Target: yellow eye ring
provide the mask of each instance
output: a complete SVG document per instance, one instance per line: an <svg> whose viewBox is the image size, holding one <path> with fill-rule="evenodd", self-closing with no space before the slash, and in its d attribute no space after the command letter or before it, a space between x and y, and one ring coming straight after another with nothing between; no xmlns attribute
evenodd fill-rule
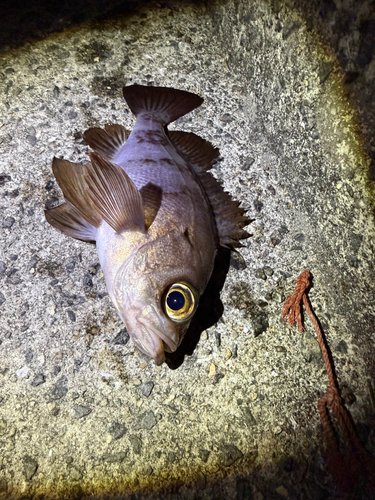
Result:
<svg viewBox="0 0 375 500"><path fill-rule="evenodd" d="M185 282L179 282L181 283L176 283L170 286L166 293L164 302L165 310L169 318L175 322L180 323L188 321L194 314L198 305L197 294L193 287Z"/></svg>

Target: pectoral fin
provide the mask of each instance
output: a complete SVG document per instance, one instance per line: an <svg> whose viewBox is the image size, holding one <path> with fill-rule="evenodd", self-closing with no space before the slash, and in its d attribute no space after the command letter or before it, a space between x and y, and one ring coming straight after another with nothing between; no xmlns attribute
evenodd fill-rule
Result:
<svg viewBox="0 0 375 500"><path fill-rule="evenodd" d="M85 165L70 162L62 159L54 158L52 165L54 175L63 193L66 200L77 209L88 223L98 228L102 219L100 214L91 201L88 195L87 184L85 179L86 169Z"/></svg>
<svg viewBox="0 0 375 500"><path fill-rule="evenodd" d="M96 228L85 220L79 211L74 206L69 203L63 203L55 208L45 211L45 216L47 220L51 225L59 230L64 234L79 240L88 241L95 241L96 237Z"/></svg>
<svg viewBox="0 0 375 500"><path fill-rule="evenodd" d="M145 221L146 229L148 229L156 218L158 212L161 205L162 197L162 191L160 187L155 185L151 183L146 183L139 191L141 195L145 212Z"/></svg>
<svg viewBox="0 0 375 500"><path fill-rule="evenodd" d="M127 174L118 166L102 158L94 153L90 153L91 165L87 165L87 173L86 180L88 187L89 197L96 208L100 213L102 218L119 234L127 230L134 230L145 232L145 214L141 195L133 182Z"/></svg>

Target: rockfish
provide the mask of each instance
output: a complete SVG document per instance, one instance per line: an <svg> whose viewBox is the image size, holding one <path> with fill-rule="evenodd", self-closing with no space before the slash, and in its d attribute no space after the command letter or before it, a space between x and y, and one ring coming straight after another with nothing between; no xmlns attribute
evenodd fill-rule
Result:
<svg viewBox="0 0 375 500"><path fill-rule="evenodd" d="M202 104L203 99L195 94L171 88L132 85L123 88L123 95L128 105L137 118L135 126L131 133L120 125L106 125L104 129L94 128L85 131L84 140L94 150L90 154L90 164L77 164L54 157L52 168L54 175L64 195L65 203L45 212L47 221L66 235L80 240L95 242L109 295L136 346L159 365L165 361L165 352L174 352L182 341L211 275L217 250L221 246L232 248L241 246L239 241L250 236L243 228L250 222L245 213L208 171L219 157L219 151L208 142L192 133L167 130L167 125Z"/></svg>

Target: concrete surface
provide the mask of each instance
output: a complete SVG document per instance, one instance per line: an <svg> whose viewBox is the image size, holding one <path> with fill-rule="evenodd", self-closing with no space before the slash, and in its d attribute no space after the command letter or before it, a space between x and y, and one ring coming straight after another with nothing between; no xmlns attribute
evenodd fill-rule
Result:
<svg viewBox="0 0 375 500"><path fill-rule="evenodd" d="M5 53L0 60L0 205L1 209L0 260L0 498L249 499L311 499L336 498L337 492L324 466L321 429L316 404L328 384L322 358L311 326L302 334L280 321L282 302L293 290L297 275L307 267L315 278L309 298L322 324L335 361L338 379L363 443L375 455L374 414L366 381L374 382L374 225L372 213L373 191L368 179L369 160L358 132L355 115L345 94L341 70L331 50L319 39L303 12L272 1L244 2L232 0L199 6L186 3L149 4L130 15L77 27ZM43 209L62 197L50 172L53 155L73 161L85 160L87 149L82 140L82 132L89 127L119 122L129 128L135 123L121 96L122 85L133 83L173 86L198 93L206 99L202 107L175 123L175 128L195 132L220 147L222 158L214 173L255 219L250 229L254 235L233 259L221 295L224 311L219 321L203 331L195 351L174 365L157 367L134 348L109 301L94 247L62 236L45 222ZM373 83L374 59L366 65L364 78ZM359 489L355 498L367 498Z"/></svg>

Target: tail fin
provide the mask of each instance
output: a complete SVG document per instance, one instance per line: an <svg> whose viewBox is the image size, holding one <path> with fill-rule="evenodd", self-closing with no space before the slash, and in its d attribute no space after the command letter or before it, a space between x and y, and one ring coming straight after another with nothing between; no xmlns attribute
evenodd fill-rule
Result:
<svg viewBox="0 0 375 500"><path fill-rule="evenodd" d="M136 85L132 85L123 88L123 94L126 101L132 112L137 116L143 113L150 113L164 125L168 124L191 111L203 103L203 99L198 95L188 92L172 88L162 87L155 87Z"/></svg>

